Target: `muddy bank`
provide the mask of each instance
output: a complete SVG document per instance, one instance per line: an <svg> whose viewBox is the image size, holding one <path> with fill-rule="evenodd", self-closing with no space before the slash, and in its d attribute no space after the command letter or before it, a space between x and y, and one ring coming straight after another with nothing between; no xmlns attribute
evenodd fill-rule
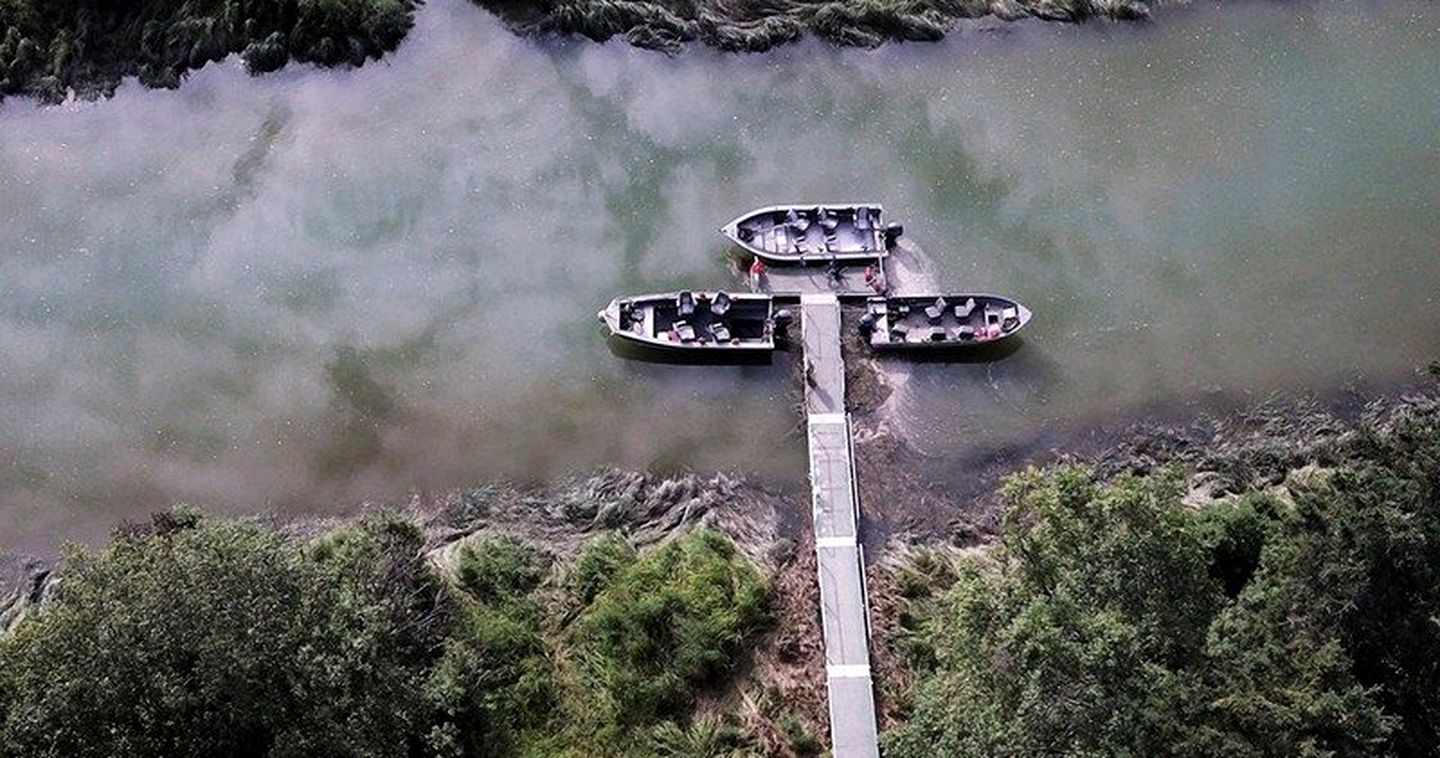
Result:
<svg viewBox="0 0 1440 758"><path fill-rule="evenodd" d="M1004 506L996 491L1006 476L1026 467L1073 463L1093 466L1104 480L1122 473L1143 474L1171 464L1184 468L1194 501L1277 484L1290 471L1309 465L1327 465L1339 441L1359 428L1394 416L1431 408L1440 394L1433 365L1426 376L1403 383L1343 386L1324 392L1279 395L1257 401L1219 395L1138 408L1123 416L1055 427L1012 445L979 448L962 456L932 456L915 449L896 426L886 404L898 375L888 361L865 348L853 323L859 311L846 313L847 404L852 413L864 542L869 562L879 561L898 544L962 549L986 544L995 536Z"/></svg>
<svg viewBox="0 0 1440 758"><path fill-rule="evenodd" d="M903 442L879 411L887 392L883 375L872 360L853 360L848 389L856 427L856 446L876 643L874 661L884 722L894 724L913 675L896 657L893 641L904 625L906 576L930 556L981 548L995 536L1002 507L994 487L1004 475L1026 465L1076 461L1093 466L1103 478L1178 464L1186 470L1187 503L1197 506L1247 490L1280 488L1309 467L1334 466L1343 442L1363 429L1385 429L1409 415L1440 413L1440 396L1433 382L1397 393L1369 394L1356 390L1331 396L1277 399L1231 412L1160 421L1153 417L1074 431L1060 445L992 452L970 461L936 460L919 454ZM779 493L727 476L658 477L635 472L605 471L536 487L494 485L415 496L404 502L366 505L362 511L399 510L424 528L426 555L442 574L453 576L459 551L498 536L517 537L542 547L563 564L573 560L587 540L616 531L643 552L703 526L725 532L769 579L774 625L754 648L743 672L700 700L696 714L739 714L750 731L783 755L806 734L825 740L824 668L813 545L805 493ZM58 584L51 563L10 555L0 562L0 629L9 629L53 595ZM260 521L304 541L357 521L351 518L293 520L271 517Z"/></svg>

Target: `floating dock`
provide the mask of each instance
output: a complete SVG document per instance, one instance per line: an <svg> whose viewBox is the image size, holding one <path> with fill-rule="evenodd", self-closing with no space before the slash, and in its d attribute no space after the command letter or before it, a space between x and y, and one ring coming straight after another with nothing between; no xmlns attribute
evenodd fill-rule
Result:
<svg viewBox="0 0 1440 758"><path fill-rule="evenodd" d="M800 296L812 511L825 650L828 699L833 755L837 758L878 757L878 734L869 655L869 618L864 575L863 550L859 542L859 510L849 416L845 409L844 363L841 353L841 308L836 294L812 293Z"/></svg>

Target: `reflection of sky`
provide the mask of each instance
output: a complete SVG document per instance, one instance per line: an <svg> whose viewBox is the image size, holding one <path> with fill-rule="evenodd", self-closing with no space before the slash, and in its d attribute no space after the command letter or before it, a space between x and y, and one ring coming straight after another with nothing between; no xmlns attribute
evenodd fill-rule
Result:
<svg viewBox="0 0 1440 758"><path fill-rule="evenodd" d="M1398 375L1433 356L1439 157L1433 137L1440 70L1434 6L1174 8L1153 25L1022 26L1012 35L961 34L946 43L839 52L811 42L759 57L693 51L676 60L614 44L519 41L479 10L459 1L426 5L414 35L387 61L355 71L292 70L252 79L233 61L198 73L178 93L125 87L113 101L44 110L13 100L0 109L0 530L0 546L86 535L179 498L234 510L328 507L414 487L460 486L488 476L537 477L604 464L756 470L794 482L804 475L787 366L740 370L634 367L612 359L597 336L592 313L614 294L727 282L716 226L748 207L791 199L880 199L935 259L940 282L1016 295L1038 313L1023 350L999 366L917 366L896 402L927 449L1002 442L1040 426L1218 388L1245 393Z"/></svg>

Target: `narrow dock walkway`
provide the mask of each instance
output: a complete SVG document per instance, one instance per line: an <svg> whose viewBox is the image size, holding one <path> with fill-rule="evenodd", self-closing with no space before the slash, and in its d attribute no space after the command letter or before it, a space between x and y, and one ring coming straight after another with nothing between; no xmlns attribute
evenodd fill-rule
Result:
<svg viewBox="0 0 1440 758"><path fill-rule="evenodd" d="M859 515L849 418L844 407L844 365L841 354L841 325L839 300L834 294L804 294L801 303L810 478L812 489L812 507L826 657L828 697L833 755L837 758L878 757L878 734L868 647L869 623L861 548L858 538Z"/></svg>

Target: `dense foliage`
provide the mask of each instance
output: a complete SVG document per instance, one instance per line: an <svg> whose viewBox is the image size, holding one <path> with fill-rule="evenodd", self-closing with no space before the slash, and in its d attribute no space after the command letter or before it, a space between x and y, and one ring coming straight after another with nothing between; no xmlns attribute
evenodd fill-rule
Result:
<svg viewBox="0 0 1440 758"><path fill-rule="evenodd" d="M24 94L46 101L58 101L72 88L83 97L112 93L122 77L136 75L144 85L175 87L186 72L238 51L252 72L276 70L292 59L324 65L359 64L393 49L410 29L415 0L139 0L117 3L100 0L0 0L0 96Z"/></svg>
<svg viewBox="0 0 1440 758"><path fill-rule="evenodd" d="M723 717L691 718L695 696L731 675L766 619L766 583L725 537L709 532L693 533L639 555L617 537L598 538L572 568L557 566L550 556L517 539L493 538L459 549L453 582L443 581L424 556L422 535L413 524L395 517L375 517L303 545L251 524L204 520L183 512L159 517L153 527L129 530L100 553L75 552L66 559L59 596L0 643L0 755L294 755L371 756L671 753L694 745L743 745L745 735Z"/></svg>
<svg viewBox="0 0 1440 758"><path fill-rule="evenodd" d="M420 561L418 529L400 520L371 520L311 552L301 551L274 534L247 524L199 521L191 514L157 520L157 528L120 536L104 552L70 554L56 603L28 620L0 648L0 752L31 756L405 754L421 733L424 715L419 693L444 620L434 604L435 584Z"/></svg>
<svg viewBox="0 0 1440 758"><path fill-rule="evenodd" d="M902 584L911 596L901 649L920 673L907 722L885 736L890 756L1031 754L1144 755L1432 755L1440 721L1440 446L1440 427L1433 413L1403 414L1384 428L1365 427L1339 446L1334 467L1291 472L1284 488L1262 488L1202 508L1182 504L1183 480L1173 470L1100 484L1088 470L1070 467L1018 474L1006 487L1010 506L999 545L985 555L958 562L922 560Z"/></svg>
<svg viewBox="0 0 1440 758"><path fill-rule="evenodd" d="M554 582L555 597L542 601L544 577L550 574L550 557L523 543L502 537L461 553L458 574L466 595L467 621L451 641L432 686L453 718L435 743L462 754L495 753L498 745L511 752L536 754L661 753L688 741L726 744L744 740L721 719L687 720L697 695L735 671L746 647L768 623L768 585L726 537L703 530L640 555L617 536L600 537L588 544L569 571ZM541 607L548 604L553 611L547 619Z"/></svg>

